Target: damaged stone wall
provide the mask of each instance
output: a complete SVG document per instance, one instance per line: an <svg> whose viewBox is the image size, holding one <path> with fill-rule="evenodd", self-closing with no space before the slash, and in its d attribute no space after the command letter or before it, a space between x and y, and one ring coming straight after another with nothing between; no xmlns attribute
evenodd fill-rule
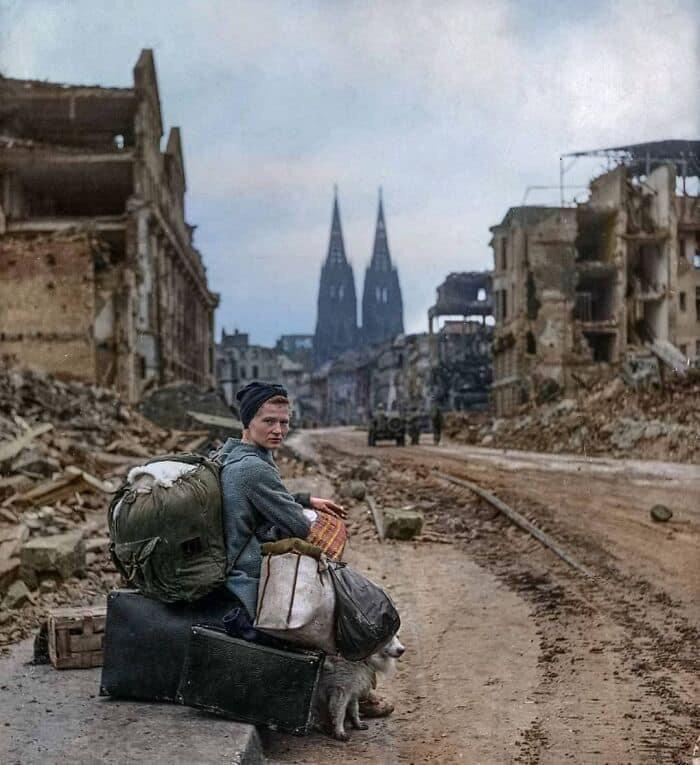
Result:
<svg viewBox="0 0 700 765"><path fill-rule="evenodd" d="M2 354L39 368L50 368L54 373L93 382L96 375L96 360L93 345L93 318L95 311L95 283L92 247L86 234L42 237L30 240L12 237L0 237L0 347Z"/></svg>

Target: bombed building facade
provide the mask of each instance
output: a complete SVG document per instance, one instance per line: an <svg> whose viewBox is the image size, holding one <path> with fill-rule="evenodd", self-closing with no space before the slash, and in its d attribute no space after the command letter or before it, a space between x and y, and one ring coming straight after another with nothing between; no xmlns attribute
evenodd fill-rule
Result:
<svg viewBox="0 0 700 765"><path fill-rule="evenodd" d="M185 220L186 183L180 129L173 126L162 151L163 123L153 53L144 49L135 67L133 88L65 85L0 77L0 352L19 364L117 389L130 402L138 399L145 386L183 379L205 387L214 383L213 315L219 298L209 290L203 260L193 242L194 229Z"/></svg>
<svg viewBox="0 0 700 765"><path fill-rule="evenodd" d="M493 308L491 271L451 273L437 289L437 301L428 311L428 320L431 354L431 393L434 403L444 409L457 410L485 409L489 406L492 376L491 353Z"/></svg>
<svg viewBox="0 0 700 765"><path fill-rule="evenodd" d="M592 181L588 201L575 207L511 207L501 223L491 228L494 264L493 285L495 318L493 399L497 416L511 413L518 405L549 390L570 389L611 372L633 359L658 359L679 369L700 357L700 198L685 193L685 178L698 175L698 142L669 141L619 148L621 164Z"/></svg>

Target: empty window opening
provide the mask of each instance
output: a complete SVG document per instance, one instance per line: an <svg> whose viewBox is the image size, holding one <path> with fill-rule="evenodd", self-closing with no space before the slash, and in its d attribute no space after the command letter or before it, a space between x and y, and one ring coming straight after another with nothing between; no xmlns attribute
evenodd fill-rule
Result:
<svg viewBox="0 0 700 765"><path fill-rule="evenodd" d="M477 301L480 302L484 302L486 299L486 292L484 288L479 288L477 292Z"/></svg>
<svg viewBox="0 0 700 765"><path fill-rule="evenodd" d="M598 362L612 362L613 358L614 345L615 341L615 336L611 334L606 334L584 333L584 336L593 354L593 361Z"/></svg>
<svg viewBox="0 0 700 765"><path fill-rule="evenodd" d="M639 249L637 256L636 262L633 267L633 274L638 283L642 293L653 292L658 292L663 288L664 266L661 250L658 245L642 245Z"/></svg>
<svg viewBox="0 0 700 765"><path fill-rule="evenodd" d="M686 293L684 292L680 292L679 295L679 307L681 312L686 312Z"/></svg>
<svg viewBox="0 0 700 765"><path fill-rule="evenodd" d="M507 239L504 237L500 239L500 264L501 270L507 270Z"/></svg>
<svg viewBox="0 0 700 765"><path fill-rule="evenodd" d="M252 368L252 377L254 378L258 378L259 374L259 369L257 365L253 365Z"/></svg>
<svg viewBox="0 0 700 765"><path fill-rule="evenodd" d="M684 357L687 357L687 344L679 344L679 349L681 353Z"/></svg>
<svg viewBox="0 0 700 765"><path fill-rule="evenodd" d="M243 366L241 366L240 369L240 375L241 379L245 379L246 377L246 368Z"/></svg>
<svg viewBox="0 0 700 765"><path fill-rule="evenodd" d="M601 212L582 208L577 211L578 234L575 243L578 261L610 261L612 257L614 227L616 216L616 212Z"/></svg>
<svg viewBox="0 0 700 765"><path fill-rule="evenodd" d="M123 135L119 134L114 136L114 144L116 149L121 150L124 148L125 144L125 140Z"/></svg>
<svg viewBox="0 0 700 765"><path fill-rule="evenodd" d="M526 352L531 355L536 355L536 341L534 335L531 331L528 331L526 338Z"/></svg>
<svg viewBox="0 0 700 765"><path fill-rule="evenodd" d="M614 319L615 287L615 277L608 274L591 274L585 273L579 275L579 281L576 292L576 299L574 317L580 321L589 322L606 321Z"/></svg>
<svg viewBox="0 0 700 765"><path fill-rule="evenodd" d="M699 269L700 269L700 249L696 249L693 256L693 262L694 268Z"/></svg>
<svg viewBox="0 0 700 765"><path fill-rule="evenodd" d="M696 321L700 322L700 287L696 287L695 296Z"/></svg>

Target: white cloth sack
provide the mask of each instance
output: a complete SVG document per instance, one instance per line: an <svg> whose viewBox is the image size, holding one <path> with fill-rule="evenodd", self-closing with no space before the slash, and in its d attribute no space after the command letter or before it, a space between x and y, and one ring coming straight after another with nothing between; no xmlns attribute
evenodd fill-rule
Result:
<svg viewBox="0 0 700 765"><path fill-rule="evenodd" d="M335 642L335 592L324 555L320 560L294 552L263 556L256 617L254 626L262 631L303 647L319 649L332 654L337 652Z"/></svg>

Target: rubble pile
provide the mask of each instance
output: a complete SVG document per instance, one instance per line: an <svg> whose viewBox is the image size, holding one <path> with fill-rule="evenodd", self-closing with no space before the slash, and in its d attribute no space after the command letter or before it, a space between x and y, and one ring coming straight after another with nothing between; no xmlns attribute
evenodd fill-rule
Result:
<svg viewBox="0 0 700 765"><path fill-rule="evenodd" d="M48 607L64 605L88 605L115 586L119 578L108 555L107 509L112 494L129 468L155 455L175 451L195 451L210 444L210 430L165 430L121 402L114 392L83 383L62 381L46 374L0 367L0 648L31 633Z"/></svg>
<svg viewBox="0 0 700 765"><path fill-rule="evenodd" d="M682 378L675 377L663 386L638 389L630 388L619 378L600 383L580 393L577 398L563 398L540 405L526 404L514 417L477 419L467 413L451 413L446 417L445 432L448 437L460 442L492 447L548 452L665 460L690 463L700 463L700 379L696 373Z"/></svg>

